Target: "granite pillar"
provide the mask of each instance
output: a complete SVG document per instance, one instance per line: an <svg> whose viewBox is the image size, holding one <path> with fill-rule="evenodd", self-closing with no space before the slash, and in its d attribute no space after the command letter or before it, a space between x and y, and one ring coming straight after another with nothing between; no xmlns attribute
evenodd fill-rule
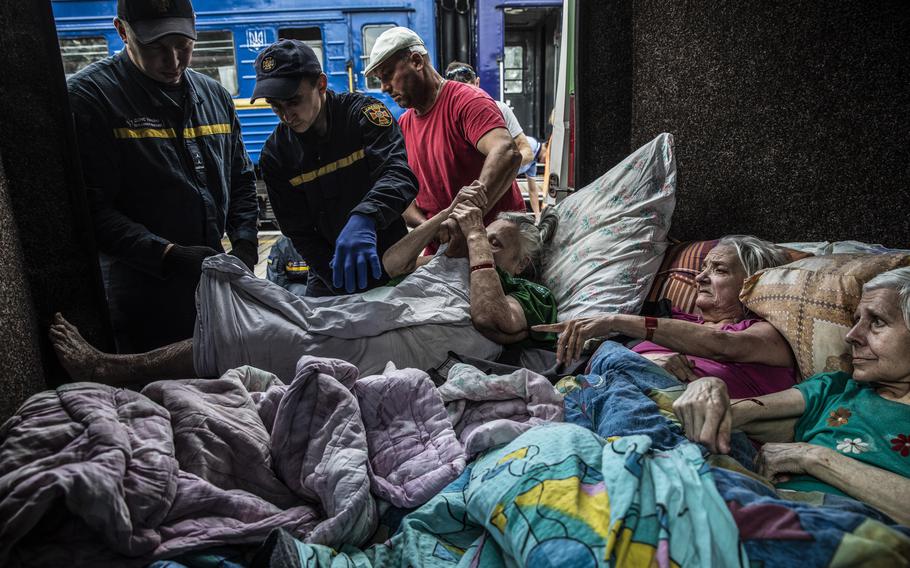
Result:
<svg viewBox="0 0 910 568"><path fill-rule="evenodd" d="M3 226L0 253L3 275L0 285L3 294L0 312L3 323L0 338L0 359L3 363L0 380L0 419L6 417L24 397L47 385L53 386L68 380L48 341L46 332L54 313L60 311L82 330L84 336L101 349L110 350L113 346L89 215L78 161L64 75L50 5L48 0L0 0L0 101L0 162L4 173L0 217Z"/></svg>
<svg viewBox="0 0 910 568"><path fill-rule="evenodd" d="M578 21L579 187L599 176L633 150L664 131L675 135L678 166L678 202L670 235L684 240L714 238L729 233L754 234L777 242L854 239L910 249L910 190L905 128L910 120L910 4L900 2L845 0L774 2L694 0L671 2L655 0L580 0Z"/></svg>

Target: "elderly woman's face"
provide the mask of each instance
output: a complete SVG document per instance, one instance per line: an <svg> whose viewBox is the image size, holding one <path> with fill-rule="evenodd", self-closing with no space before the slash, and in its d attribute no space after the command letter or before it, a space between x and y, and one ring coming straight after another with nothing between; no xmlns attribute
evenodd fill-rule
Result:
<svg viewBox="0 0 910 568"><path fill-rule="evenodd" d="M742 314L742 306L739 300L739 295L746 275L745 270L739 260L734 248L730 246L718 246L711 250L706 256L702 272L695 277L698 290L696 305L705 314L728 312Z"/></svg>
<svg viewBox="0 0 910 568"><path fill-rule="evenodd" d="M496 220L486 227L487 236L493 253L495 265L512 275L520 274L526 266L525 259L521 256L520 235L518 227L510 221Z"/></svg>
<svg viewBox="0 0 910 568"><path fill-rule="evenodd" d="M846 336L847 342L851 345L854 369L853 378L858 381L871 381L887 383L902 382L910 382L910 331L907 327L900 310L898 292L893 289L879 289L864 292L854 316L856 323Z"/></svg>

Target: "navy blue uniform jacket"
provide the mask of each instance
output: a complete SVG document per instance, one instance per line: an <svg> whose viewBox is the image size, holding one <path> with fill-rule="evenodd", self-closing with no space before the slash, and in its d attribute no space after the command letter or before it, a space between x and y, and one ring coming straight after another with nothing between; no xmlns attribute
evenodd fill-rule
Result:
<svg viewBox="0 0 910 568"><path fill-rule="evenodd" d="M90 66L68 79L69 97L74 116L83 171L115 329L119 336L123 327L175 327L153 339L137 328L136 349L150 347L146 344L190 337L195 317L193 298L197 279L162 274L162 257L167 243L208 246L222 251L221 239L226 229L231 242L241 238L256 242L258 213L252 164L242 143L239 124L230 95L215 80L188 69L184 72L185 93L183 109L163 93L159 85L140 72L124 51Z"/></svg>
<svg viewBox="0 0 910 568"><path fill-rule="evenodd" d="M282 122L267 140L260 155L260 166L274 212L283 233L291 239L294 247L308 263L311 279L314 273L329 286L332 282L331 260L334 254L335 241L352 213L368 214L375 220L377 231L377 247L380 258L387 249L406 234L407 230L401 215L417 194L417 180L407 163L404 140L400 130L387 108L375 99L356 93L335 93L329 89L326 93L327 132L322 138L311 129L303 134L297 134ZM370 288L388 279L385 273L380 281L370 280Z"/></svg>

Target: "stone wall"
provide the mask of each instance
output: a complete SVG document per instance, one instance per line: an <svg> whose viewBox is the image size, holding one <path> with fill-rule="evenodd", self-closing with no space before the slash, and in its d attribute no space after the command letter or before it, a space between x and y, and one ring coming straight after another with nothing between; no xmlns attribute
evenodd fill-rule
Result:
<svg viewBox="0 0 910 568"><path fill-rule="evenodd" d="M46 386L54 386L68 380L49 344L46 333L53 314L60 311L82 329L84 336L101 349L112 349L112 340L76 151L62 65L50 5L48 0L0 0L0 101L0 164L3 172L0 195L0 258L2 274L0 287L0 421L10 414L25 397Z"/></svg>
<svg viewBox="0 0 910 568"><path fill-rule="evenodd" d="M38 333L31 296L23 270L24 266L16 222L9 208L9 188L2 166L2 156L0 156L0 262L3 268L0 272L0 357L0 420L5 420L30 395L44 388L45 382L37 338Z"/></svg>
<svg viewBox="0 0 910 568"><path fill-rule="evenodd" d="M775 241L855 239L898 247L910 247L910 176L906 132L910 117L910 4L901 2L829 1L764 2L736 1L580 0L577 69L579 187L601 175L630 152L664 131L675 135L678 164L678 202L671 235L681 239L715 238L727 233L752 233Z"/></svg>

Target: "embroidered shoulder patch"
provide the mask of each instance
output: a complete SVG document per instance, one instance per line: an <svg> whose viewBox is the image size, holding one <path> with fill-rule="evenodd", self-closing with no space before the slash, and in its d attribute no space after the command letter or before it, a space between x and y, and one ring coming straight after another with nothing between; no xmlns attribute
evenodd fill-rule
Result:
<svg viewBox="0 0 910 568"><path fill-rule="evenodd" d="M381 103L373 103L364 107L362 111L370 122L377 126L386 127L391 125L393 121L392 115L386 106Z"/></svg>

